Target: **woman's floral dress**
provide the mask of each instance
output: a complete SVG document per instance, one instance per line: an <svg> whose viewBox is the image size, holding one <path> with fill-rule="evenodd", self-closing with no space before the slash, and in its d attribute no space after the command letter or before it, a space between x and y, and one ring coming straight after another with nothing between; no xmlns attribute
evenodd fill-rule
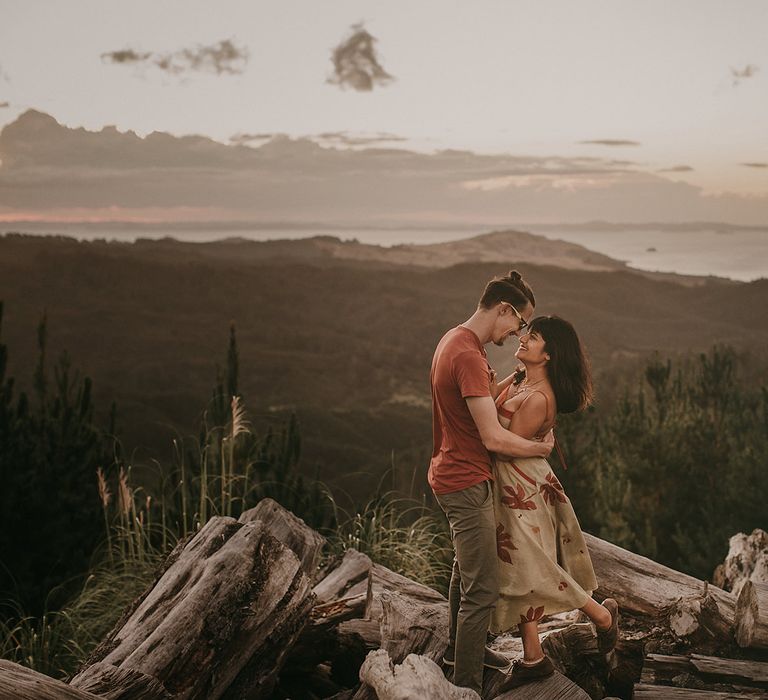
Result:
<svg viewBox="0 0 768 700"><path fill-rule="evenodd" d="M494 464L494 499L497 547L500 571L500 595L491 619L490 630L495 633L507 632L522 622L538 620L547 615L583 607L598 586L585 541L575 514L561 484L544 458L516 458L513 463L497 458ZM508 397L505 391L497 400L500 421L505 427L509 426L511 413L501 405Z"/></svg>

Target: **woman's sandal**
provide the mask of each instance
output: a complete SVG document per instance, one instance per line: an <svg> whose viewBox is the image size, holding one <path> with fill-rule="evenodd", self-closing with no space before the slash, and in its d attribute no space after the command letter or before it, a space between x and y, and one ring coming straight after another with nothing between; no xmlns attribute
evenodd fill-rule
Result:
<svg viewBox="0 0 768 700"><path fill-rule="evenodd" d="M611 624L609 628L603 630L597 627L597 635L598 649L601 654L606 654L615 648L618 638L619 609L616 601L612 598L606 598L602 604L611 614Z"/></svg>

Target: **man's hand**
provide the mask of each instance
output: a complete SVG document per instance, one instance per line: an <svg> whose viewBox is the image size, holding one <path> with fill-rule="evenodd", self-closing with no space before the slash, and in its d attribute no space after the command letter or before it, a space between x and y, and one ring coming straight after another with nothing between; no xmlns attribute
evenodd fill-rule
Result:
<svg viewBox="0 0 768 700"><path fill-rule="evenodd" d="M491 395L494 400L498 397L501 392L501 388L499 386L497 382L497 372L494 370L490 370L490 387Z"/></svg>
<svg viewBox="0 0 768 700"><path fill-rule="evenodd" d="M544 456L545 458L549 456L554 448L555 442L554 433L554 429L550 429L546 435L542 440L542 445L548 450Z"/></svg>

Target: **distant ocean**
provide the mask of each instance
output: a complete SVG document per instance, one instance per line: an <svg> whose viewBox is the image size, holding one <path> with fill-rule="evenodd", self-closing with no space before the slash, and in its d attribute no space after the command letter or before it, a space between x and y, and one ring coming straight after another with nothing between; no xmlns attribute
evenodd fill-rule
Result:
<svg viewBox="0 0 768 700"><path fill-rule="evenodd" d="M604 230L593 232L537 229L535 232L546 237L576 243L615 259L624 261L630 266L641 270L667 272L690 275L712 275L743 281L751 281L761 278L768 278L768 227L764 230L751 230L747 231L731 230L716 231L710 230Z"/></svg>
<svg viewBox="0 0 768 700"><path fill-rule="evenodd" d="M612 229L602 226L593 231L583 228L536 225L528 228L518 228L549 238L572 242L626 263L636 269L692 275L712 275L745 281L768 277L768 230L706 229L701 230L616 228ZM321 235L335 236L345 240L355 239L362 243L389 246L408 243L424 244L451 241L478 235L493 230L492 226L461 229L304 228L244 229L229 227L225 229L182 228L152 229L148 228L132 229L106 228L102 230L92 224L85 229L72 226L57 226L55 232L49 225L33 224L16 225L12 229L40 235L59 233L83 240L103 239L129 242L142 238L156 238L170 237L189 242L201 242L236 237L258 240L295 239ZM0 231L9 230L8 225L0 224Z"/></svg>

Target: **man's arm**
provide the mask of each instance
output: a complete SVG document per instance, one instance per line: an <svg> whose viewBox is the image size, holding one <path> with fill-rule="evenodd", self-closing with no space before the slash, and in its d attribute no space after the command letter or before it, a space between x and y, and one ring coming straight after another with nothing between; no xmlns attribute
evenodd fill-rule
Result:
<svg viewBox="0 0 768 700"><path fill-rule="evenodd" d="M548 457L553 447L554 441L551 431L543 441L534 441L523 438L503 428L499 422L495 404L490 396L483 397L466 397L467 405L478 429L484 446L490 451L510 457Z"/></svg>

